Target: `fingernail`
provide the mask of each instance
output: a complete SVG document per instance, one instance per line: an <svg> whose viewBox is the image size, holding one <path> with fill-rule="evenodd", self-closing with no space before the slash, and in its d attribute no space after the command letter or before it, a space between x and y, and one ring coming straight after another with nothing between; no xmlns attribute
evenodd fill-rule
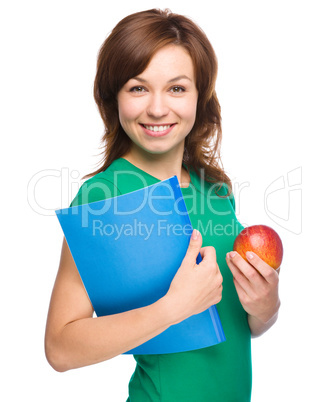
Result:
<svg viewBox="0 0 329 402"><path fill-rule="evenodd" d="M233 252L228 253L228 257L230 258L234 258L236 254L237 253L233 251Z"/></svg>
<svg viewBox="0 0 329 402"><path fill-rule="evenodd" d="M252 259L255 257L253 256L252 252L248 252L250 251L246 252L246 257L251 260Z"/></svg>
<svg viewBox="0 0 329 402"><path fill-rule="evenodd" d="M200 234L200 232L196 229L194 229L192 233L192 239L194 240L198 239L198 238Z"/></svg>

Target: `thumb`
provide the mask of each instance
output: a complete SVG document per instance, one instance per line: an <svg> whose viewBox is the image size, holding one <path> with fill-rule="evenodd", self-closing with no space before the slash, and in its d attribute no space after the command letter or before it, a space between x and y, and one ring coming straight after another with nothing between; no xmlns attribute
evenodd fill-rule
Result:
<svg viewBox="0 0 329 402"><path fill-rule="evenodd" d="M183 260L182 265L193 265L193 267L196 263L197 255L198 257L202 244L202 238L201 234L198 230L194 229L191 236L189 246L187 250L186 254Z"/></svg>

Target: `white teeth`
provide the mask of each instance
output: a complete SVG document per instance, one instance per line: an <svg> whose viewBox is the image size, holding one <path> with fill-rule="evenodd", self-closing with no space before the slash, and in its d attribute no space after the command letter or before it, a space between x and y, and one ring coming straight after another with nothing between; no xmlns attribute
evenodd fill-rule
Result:
<svg viewBox="0 0 329 402"><path fill-rule="evenodd" d="M150 126L144 125L145 128L152 131L156 132L160 132L166 130L170 128L170 125L160 126Z"/></svg>

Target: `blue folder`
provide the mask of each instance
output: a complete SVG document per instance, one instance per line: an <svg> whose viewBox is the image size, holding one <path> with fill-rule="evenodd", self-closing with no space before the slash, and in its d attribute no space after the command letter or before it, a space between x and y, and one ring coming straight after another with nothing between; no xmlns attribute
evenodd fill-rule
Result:
<svg viewBox="0 0 329 402"><path fill-rule="evenodd" d="M191 223L177 178L173 177L133 192L100 201L55 211L62 228L83 283L97 316L103 316L122 312L152 304L166 294L175 275L186 253L192 231ZM128 354L159 354L180 352L208 347L223 342L225 338L217 310L214 305L210 308L179 323L171 326L165 331L141 345L125 353ZM200 254L197 263L201 261Z"/></svg>

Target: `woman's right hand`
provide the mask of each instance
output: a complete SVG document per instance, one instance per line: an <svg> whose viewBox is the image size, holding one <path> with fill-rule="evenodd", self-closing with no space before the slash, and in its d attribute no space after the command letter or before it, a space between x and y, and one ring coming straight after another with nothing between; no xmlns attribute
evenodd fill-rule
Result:
<svg viewBox="0 0 329 402"><path fill-rule="evenodd" d="M171 325L177 323L190 316L203 311L221 300L222 278L217 265L215 249L211 247L202 247L202 239L200 233L196 239L192 238L185 257L171 284L170 288L166 295L151 305L117 314L93 318L93 309L78 272L68 246L64 238L59 270L55 283L49 309L45 338L46 355L49 362L56 371L64 371L104 361L136 347L161 333ZM197 266L196 259L200 251L203 261Z"/></svg>
<svg viewBox="0 0 329 402"><path fill-rule="evenodd" d="M222 276L219 269L216 258L216 252L214 248L210 246L201 248L202 244L202 236L195 228L191 237L189 246L184 259L181 265L172 281L169 289L164 298L171 304L172 311L175 316L174 323L177 323L192 315L200 313L221 300L222 294ZM202 261L196 265L196 259L200 251Z"/></svg>

